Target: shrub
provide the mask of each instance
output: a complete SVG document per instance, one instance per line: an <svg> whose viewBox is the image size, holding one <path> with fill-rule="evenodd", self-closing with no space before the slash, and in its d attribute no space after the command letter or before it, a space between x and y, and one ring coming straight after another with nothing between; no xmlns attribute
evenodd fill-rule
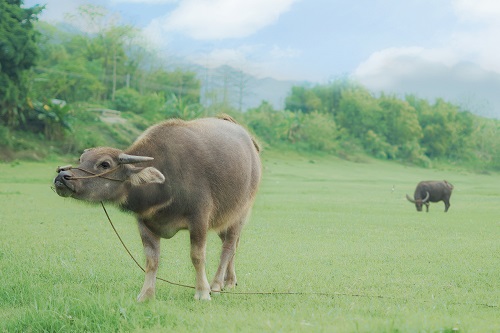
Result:
<svg viewBox="0 0 500 333"><path fill-rule="evenodd" d="M117 110L124 111L131 111L137 113L142 113L141 102L141 95L135 89L129 88L123 88L115 91L115 98L113 104L112 102L113 107Z"/></svg>
<svg viewBox="0 0 500 333"><path fill-rule="evenodd" d="M12 137L9 129L6 127L2 125L0 125L0 145L10 148L12 147Z"/></svg>
<svg viewBox="0 0 500 333"><path fill-rule="evenodd" d="M313 112L313 113L305 115L300 130L302 141L306 142L309 149L313 150L330 151L336 150L338 134L335 123L332 116L317 112Z"/></svg>

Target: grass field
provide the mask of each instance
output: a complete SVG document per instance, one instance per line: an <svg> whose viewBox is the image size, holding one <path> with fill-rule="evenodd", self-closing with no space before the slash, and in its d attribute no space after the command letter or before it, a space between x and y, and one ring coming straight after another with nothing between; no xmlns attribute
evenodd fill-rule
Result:
<svg viewBox="0 0 500 333"><path fill-rule="evenodd" d="M329 157L291 155L266 151L263 155L264 177L251 219L244 231L237 255L238 291L288 291L310 293L299 295L215 295L210 303L193 301L193 291L158 282L156 300L144 304L134 301L143 283L143 274L129 258L111 229L101 208L58 197L49 187L57 166L71 162L0 164L0 332L340 332L500 332L500 175L480 175L457 171L421 169L378 161L354 163ZM181 283L194 284L194 272L189 257L188 233L181 232L172 239L162 241L162 257L159 276ZM455 187L449 212L444 214L444 203L431 204L429 213L419 213L405 198L406 193L412 195L417 182L426 179L448 179ZM111 218L132 252L143 262L142 246L133 217L108 206ZM221 244L215 234L211 234L208 246L208 271L210 280L216 269Z"/></svg>

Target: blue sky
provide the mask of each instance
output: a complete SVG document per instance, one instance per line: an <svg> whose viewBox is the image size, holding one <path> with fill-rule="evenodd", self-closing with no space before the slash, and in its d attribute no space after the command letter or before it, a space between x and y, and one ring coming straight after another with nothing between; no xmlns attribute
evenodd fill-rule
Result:
<svg viewBox="0 0 500 333"><path fill-rule="evenodd" d="M49 21L61 21L65 12L74 12L78 6L87 3L96 3L120 14L123 22L130 23L142 29L147 39L166 54L176 55L205 66L214 67L225 64L233 66L256 76L290 80L305 80L321 83L343 76L351 76L372 90L399 93L414 93L422 97L441 96L477 109L484 114L500 117L500 61L500 1L492 0L253 0L109 0L93 1L71 0L29 0L24 3L28 7L36 3L47 4L41 19Z"/></svg>

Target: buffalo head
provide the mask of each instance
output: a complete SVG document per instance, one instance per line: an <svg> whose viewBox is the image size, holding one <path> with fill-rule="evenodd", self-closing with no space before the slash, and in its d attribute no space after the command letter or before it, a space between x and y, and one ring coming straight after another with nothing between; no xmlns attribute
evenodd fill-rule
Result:
<svg viewBox="0 0 500 333"><path fill-rule="evenodd" d="M411 198L407 193L406 196L407 200L415 204L417 211L422 211L423 204L426 204L428 201L430 196L429 192L426 192L426 197L422 199L415 199Z"/></svg>
<svg viewBox="0 0 500 333"><path fill-rule="evenodd" d="M54 183L57 194L63 197L71 197L82 200L93 202L105 201L118 203L126 200L127 192L127 187L153 183L163 183L165 179L164 175L157 169L151 166L137 166L132 164L148 162L154 159L152 157L128 155L118 149L103 147L86 149L80 158L80 163L76 168L70 165L56 168L58 175L54 178Z"/></svg>

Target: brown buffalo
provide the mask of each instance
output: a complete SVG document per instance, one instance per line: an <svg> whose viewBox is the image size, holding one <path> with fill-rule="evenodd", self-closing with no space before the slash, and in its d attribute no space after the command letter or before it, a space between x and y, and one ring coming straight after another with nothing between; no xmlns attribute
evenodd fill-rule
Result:
<svg viewBox="0 0 500 333"><path fill-rule="evenodd" d="M424 181L420 182L417 186L414 194L414 198L411 198L407 193L406 196L407 200L415 204L417 211L422 211L422 205L426 205L426 210L428 213L429 209L430 202L436 202L443 201L445 205L445 212L447 212L450 206L450 199L454 186L445 180L443 181Z"/></svg>
<svg viewBox="0 0 500 333"><path fill-rule="evenodd" d="M103 147L88 149L81 155L79 167L59 167L54 182L57 193L61 196L92 202L109 202L118 205L121 209L134 213L137 219L146 257L145 282L137 298L140 302L154 297L156 277L160 253L160 238L172 238L179 230L185 229L189 231L191 247L191 259L196 271L195 299L209 300L211 291L218 292L225 288L234 287L237 283L234 265L234 257L241 231L247 219L257 191L261 176L261 165L257 144L242 127L227 116L223 119L207 118L190 121L170 120L150 127L125 151L113 148ZM210 285L207 279L205 269L205 260L207 233L209 229L216 231L223 242L219 267Z"/></svg>

